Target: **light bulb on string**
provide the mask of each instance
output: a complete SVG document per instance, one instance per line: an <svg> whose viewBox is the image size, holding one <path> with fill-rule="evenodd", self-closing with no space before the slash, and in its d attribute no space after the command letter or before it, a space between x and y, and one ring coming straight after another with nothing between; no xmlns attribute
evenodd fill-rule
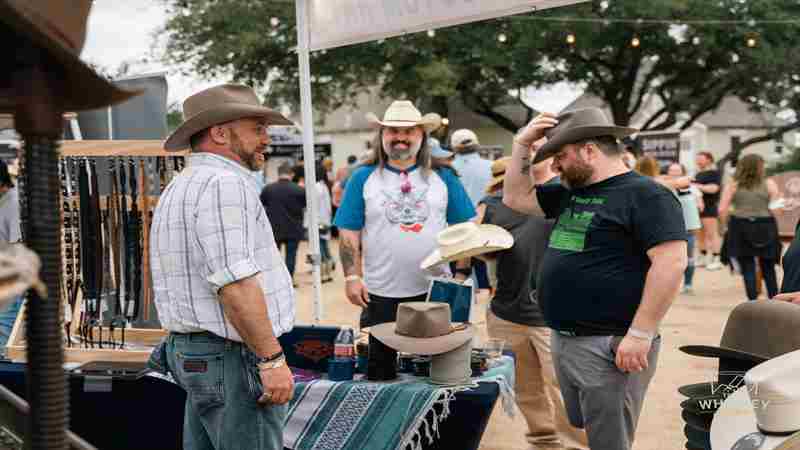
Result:
<svg viewBox="0 0 800 450"><path fill-rule="evenodd" d="M746 43L747 47L752 48L756 47L757 43L757 41L755 38L751 37L749 37L748 39L747 37Z"/></svg>
<svg viewBox="0 0 800 450"><path fill-rule="evenodd" d="M702 42L701 41L700 37L696 36L692 38L692 44L694 45L698 45Z"/></svg>
<svg viewBox="0 0 800 450"><path fill-rule="evenodd" d="M432 29L427 31L427 35L430 39L431 38L435 37L436 33L436 31Z"/></svg>
<svg viewBox="0 0 800 450"><path fill-rule="evenodd" d="M507 41L507 37L505 33L500 33L497 38L498 41L502 43L504 43Z"/></svg>
<svg viewBox="0 0 800 450"><path fill-rule="evenodd" d="M576 42L576 37L574 33L571 32L567 34L566 39L566 43L569 45L574 45Z"/></svg>
<svg viewBox="0 0 800 450"><path fill-rule="evenodd" d="M276 17L272 17L270 20L270 23L272 27L277 27L280 23L280 19Z"/></svg>
<svg viewBox="0 0 800 450"><path fill-rule="evenodd" d="M635 48L639 48L641 44L640 38L638 36L634 36L631 41L630 43L631 47Z"/></svg>

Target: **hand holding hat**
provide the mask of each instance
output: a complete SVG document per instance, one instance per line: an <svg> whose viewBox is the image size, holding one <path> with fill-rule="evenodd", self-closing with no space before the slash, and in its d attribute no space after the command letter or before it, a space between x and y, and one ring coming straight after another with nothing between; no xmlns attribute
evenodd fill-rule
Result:
<svg viewBox="0 0 800 450"><path fill-rule="evenodd" d="M552 128L558 125L559 122L555 115L551 113L543 112L537 116L530 122L514 137L514 141L524 146L530 147L537 141L545 137L545 130Z"/></svg>

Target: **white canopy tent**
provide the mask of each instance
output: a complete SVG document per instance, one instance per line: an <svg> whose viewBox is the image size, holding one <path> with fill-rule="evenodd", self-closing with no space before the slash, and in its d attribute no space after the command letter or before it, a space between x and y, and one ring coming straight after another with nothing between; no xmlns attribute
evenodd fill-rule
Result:
<svg viewBox="0 0 800 450"><path fill-rule="evenodd" d="M584 2L589 0L347 0L295 0L298 38L297 48L300 73L301 110L307 203L309 210L308 236L313 267L314 303L314 322L319 323L323 313L320 271L319 223L318 214L319 206L315 188L316 184L313 120L310 75L310 52L320 50L370 41L416 32Z"/></svg>

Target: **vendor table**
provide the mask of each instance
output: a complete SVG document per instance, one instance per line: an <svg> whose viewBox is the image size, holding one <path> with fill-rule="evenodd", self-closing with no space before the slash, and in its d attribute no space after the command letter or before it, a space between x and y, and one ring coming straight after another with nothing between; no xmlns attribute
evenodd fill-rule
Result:
<svg viewBox="0 0 800 450"><path fill-rule="evenodd" d="M294 450L309 448L328 427L333 416L346 417L346 413L360 407L372 418L382 406L406 406L406 410L386 409L387 417L416 415L419 420L395 421L372 422L372 430L365 427L366 422L351 424L348 439L338 439L339 444L317 448L332 449L396 449L408 434L418 432L424 449L477 449L496 401L504 386L513 385L513 359L504 356L503 364L489 372L470 389L454 391L411 378L392 383L377 383L356 381L335 383L323 380L297 384L287 423L287 436L291 428L305 430L304 434L293 440L291 445ZM146 376L136 379L104 379L95 377L71 376L70 381L70 429L100 449L131 450L144 448L181 449L185 391L175 384L160 377ZM21 397L25 399L25 364L0 362L0 383ZM312 399L322 391L343 394L335 407L329 402L312 417L302 415L313 407ZM428 443L427 435L435 436L434 421L444 413L442 399L449 399L449 413L438 426L438 438ZM378 393L364 404L364 392ZM425 410L425 405L431 406L433 410ZM433 399L434 405L424 398ZM376 428L383 431L374 434Z"/></svg>

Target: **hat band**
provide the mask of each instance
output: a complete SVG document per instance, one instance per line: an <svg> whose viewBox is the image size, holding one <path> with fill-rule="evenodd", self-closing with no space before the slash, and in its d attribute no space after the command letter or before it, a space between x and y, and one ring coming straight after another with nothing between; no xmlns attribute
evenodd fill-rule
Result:
<svg viewBox="0 0 800 450"><path fill-rule="evenodd" d="M400 336L421 339L429 339L441 337L446 336L458 331L462 331L467 329L467 325L465 324L454 325L450 324L449 329L445 332L441 334L429 336L424 336L416 335L405 332L397 327L396 328L395 333Z"/></svg>

